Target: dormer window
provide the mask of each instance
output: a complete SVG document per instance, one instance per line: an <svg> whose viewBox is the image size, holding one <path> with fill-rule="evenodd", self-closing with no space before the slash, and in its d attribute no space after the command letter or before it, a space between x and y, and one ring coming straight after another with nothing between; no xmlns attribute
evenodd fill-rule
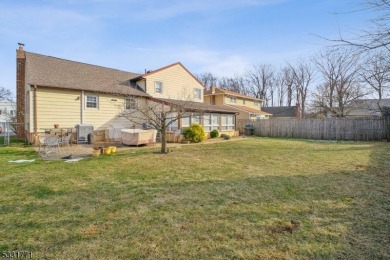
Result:
<svg viewBox="0 0 390 260"><path fill-rule="evenodd" d="M237 98L235 97L230 97L230 103L235 104L236 104L237 100Z"/></svg>

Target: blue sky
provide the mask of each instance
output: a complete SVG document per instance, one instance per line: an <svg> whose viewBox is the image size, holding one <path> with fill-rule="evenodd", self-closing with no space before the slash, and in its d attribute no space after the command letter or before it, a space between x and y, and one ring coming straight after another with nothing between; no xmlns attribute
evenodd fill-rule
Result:
<svg viewBox="0 0 390 260"><path fill-rule="evenodd" d="M211 72L217 76L232 76L241 73L253 65L262 63L280 65L286 61L293 63L300 58L307 58L328 43L315 35L337 39L340 31L345 36L349 36L367 25L368 14L364 12L349 12L361 8L360 0L190 0L60 0L56 1L44 0L0 0L0 86L8 88L15 92L16 51L18 42L25 43L26 51L134 72L143 73L145 69L152 70L179 61L193 73Z"/></svg>

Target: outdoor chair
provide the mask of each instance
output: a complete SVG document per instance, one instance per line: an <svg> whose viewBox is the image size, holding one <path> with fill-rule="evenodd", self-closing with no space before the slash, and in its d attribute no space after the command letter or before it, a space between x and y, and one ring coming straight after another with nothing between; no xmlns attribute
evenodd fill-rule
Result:
<svg viewBox="0 0 390 260"><path fill-rule="evenodd" d="M41 147L43 146L44 151L46 148L45 140L48 135L38 135L37 139L38 137L39 147L38 153L40 153Z"/></svg>
<svg viewBox="0 0 390 260"><path fill-rule="evenodd" d="M50 148L57 148L57 151L60 152L60 146L59 146L61 142L61 138L57 136L48 136L47 138L46 136L44 143L45 141L45 145L48 149L48 152L51 151Z"/></svg>
<svg viewBox="0 0 390 260"><path fill-rule="evenodd" d="M68 135L63 135L61 138L60 144L63 145L67 145L69 148L69 144L71 143L72 134L70 133L66 134Z"/></svg>

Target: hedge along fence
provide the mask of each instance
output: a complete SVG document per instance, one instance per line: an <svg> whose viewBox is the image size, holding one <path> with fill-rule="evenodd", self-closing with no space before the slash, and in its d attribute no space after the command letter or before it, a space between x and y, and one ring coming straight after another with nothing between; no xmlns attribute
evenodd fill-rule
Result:
<svg viewBox="0 0 390 260"><path fill-rule="evenodd" d="M269 137L296 138L308 139L339 140L369 141L386 139L390 142L390 117L368 117L364 118L338 118L316 119L299 119L295 118L287 119L274 119L253 121L247 120L237 120L237 128L240 133L246 133L245 129L249 126L254 127L254 134L258 136Z"/></svg>

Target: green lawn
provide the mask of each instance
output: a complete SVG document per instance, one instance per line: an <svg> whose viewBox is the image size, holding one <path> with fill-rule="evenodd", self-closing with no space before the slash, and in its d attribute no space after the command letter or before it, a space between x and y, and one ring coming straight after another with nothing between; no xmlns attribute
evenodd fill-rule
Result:
<svg viewBox="0 0 390 260"><path fill-rule="evenodd" d="M168 259L227 259L325 259L334 258L357 259L390 259L390 143L332 142L255 138L213 144L184 146L166 155L156 153L159 148L142 148L130 150L111 156L83 160L77 163L69 164L59 161L48 161L38 160L32 163L12 164L8 160L36 158L36 154L30 146L0 147L0 253L5 251L24 250L33 251L33 258L44 259Z"/></svg>

